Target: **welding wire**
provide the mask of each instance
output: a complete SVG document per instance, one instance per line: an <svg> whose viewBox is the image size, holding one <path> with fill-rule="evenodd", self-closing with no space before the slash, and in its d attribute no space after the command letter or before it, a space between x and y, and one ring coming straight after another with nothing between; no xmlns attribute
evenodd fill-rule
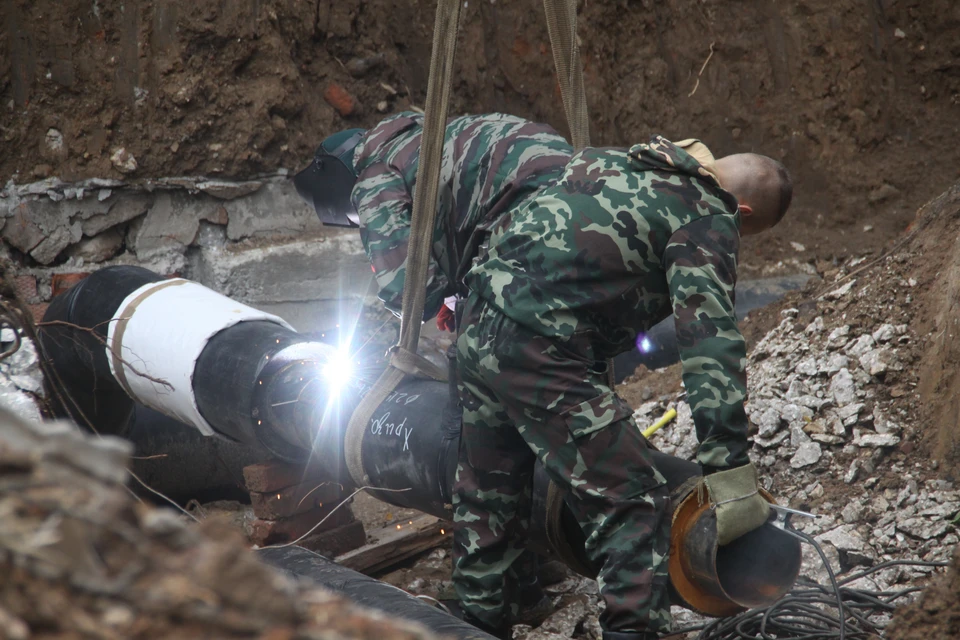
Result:
<svg viewBox="0 0 960 640"><path fill-rule="evenodd" d="M642 431L643 438L649 438L664 426L673 420L677 415L676 409L670 409L655 423Z"/></svg>

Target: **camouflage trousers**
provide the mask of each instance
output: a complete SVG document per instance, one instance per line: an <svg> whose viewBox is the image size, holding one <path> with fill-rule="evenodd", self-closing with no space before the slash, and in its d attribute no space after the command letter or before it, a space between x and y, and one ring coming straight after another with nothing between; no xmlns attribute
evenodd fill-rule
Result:
<svg viewBox="0 0 960 640"><path fill-rule="evenodd" d="M554 340L534 334L472 294L465 303L458 345L460 393L464 408L458 467L453 499L455 528L453 581L463 609L486 624L497 628L505 622L504 581L514 563L531 552L524 550L529 520L534 461L539 459L552 480L574 497L568 501L584 533L586 554L599 572L597 580L606 608L601 617L602 628L612 631L647 631L662 634L670 629L667 557L669 549L669 498L664 477L654 468L647 444L633 420L630 408L606 385L604 373Z"/></svg>

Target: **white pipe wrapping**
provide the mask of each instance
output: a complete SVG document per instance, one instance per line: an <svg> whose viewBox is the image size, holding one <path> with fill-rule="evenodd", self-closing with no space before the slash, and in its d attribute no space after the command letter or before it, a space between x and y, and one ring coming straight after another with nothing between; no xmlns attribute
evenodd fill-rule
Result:
<svg viewBox="0 0 960 640"><path fill-rule="evenodd" d="M106 353L112 374L131 397L149 407L196 428L205 435L214 435L215 431L200 413L194 394L192 381L195 365L208 341L218 332L245 321L268 321L293 330L283 319L240 303L196 283L178 278L145 284L124 299L107 329Z"/></svg>

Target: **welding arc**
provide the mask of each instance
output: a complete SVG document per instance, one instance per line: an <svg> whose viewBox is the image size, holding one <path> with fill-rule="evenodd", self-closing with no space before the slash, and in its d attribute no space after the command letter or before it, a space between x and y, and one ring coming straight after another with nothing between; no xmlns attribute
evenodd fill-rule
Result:
<svg viewBox="0 0 960 640"><path fill-rule="evenodd" d="M863 640L880 637L886 622L877 618L890 613L897 607L896 601L920 590L916 587L893 591L873 591L853 588L848 585L877 572L894 566L945 567L947 562L904 561L898 560L886 561L851 575L841 580L837 580L821 547L813 537L790 527L790 531L818 551L830 578L830 585L825 585L803 579L788 593L770 606L754 608L737 615L717 620L708 624L684 628L674 632L679 635L700 631L696 640L799 640L839 638L838 640Z"/></svg>

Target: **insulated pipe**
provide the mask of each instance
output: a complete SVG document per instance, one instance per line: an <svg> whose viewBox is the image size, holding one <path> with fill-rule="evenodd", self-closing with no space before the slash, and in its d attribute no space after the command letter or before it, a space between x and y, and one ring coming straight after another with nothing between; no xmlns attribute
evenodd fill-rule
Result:
<svg viewBox="0 0 960 640"><path fill-rule="evenodd" d="M167 280L138 267L109 267L93 274L50 304L40 340L64 382L98 427L122 435L135 400L209 435L214 434L242 443L261 446L282 459L313 464L341 483L402 491L373 493L384 501L448 518L461 416L444 383L407 377L356 433L344 432L351 413L378 376L378 371L348 371L358 365L335 346L303 339L280 319L250 308L182 279ZM672 538L674 554L689 555L692 549L699 550L698 560L672 570L671 577L678 603L711 615L723 615L760 602L771 602L791 587L799 570L799 543L771 524L754 532L760 541L775 540L774 546L787 554L783 563L759 564L733 545L717 548L715 527L677 525L675 513L674 530L698 539L692 548L686 539ZM562 495L553 490L542 469L537 470L535 481L530 545L543 553L556 556L584 575L597 575L584 554L584 538ZM698 465L657 453L654 460L681 504L700 473ZM732 575L747 576L736 584L751 587L731 593ZM125 392L127 400L107 409L102 398L118 399ZM713 511L700 510L690 516L696 525ZM347 469L347 456L356 461L352 476Z"/></svg>

